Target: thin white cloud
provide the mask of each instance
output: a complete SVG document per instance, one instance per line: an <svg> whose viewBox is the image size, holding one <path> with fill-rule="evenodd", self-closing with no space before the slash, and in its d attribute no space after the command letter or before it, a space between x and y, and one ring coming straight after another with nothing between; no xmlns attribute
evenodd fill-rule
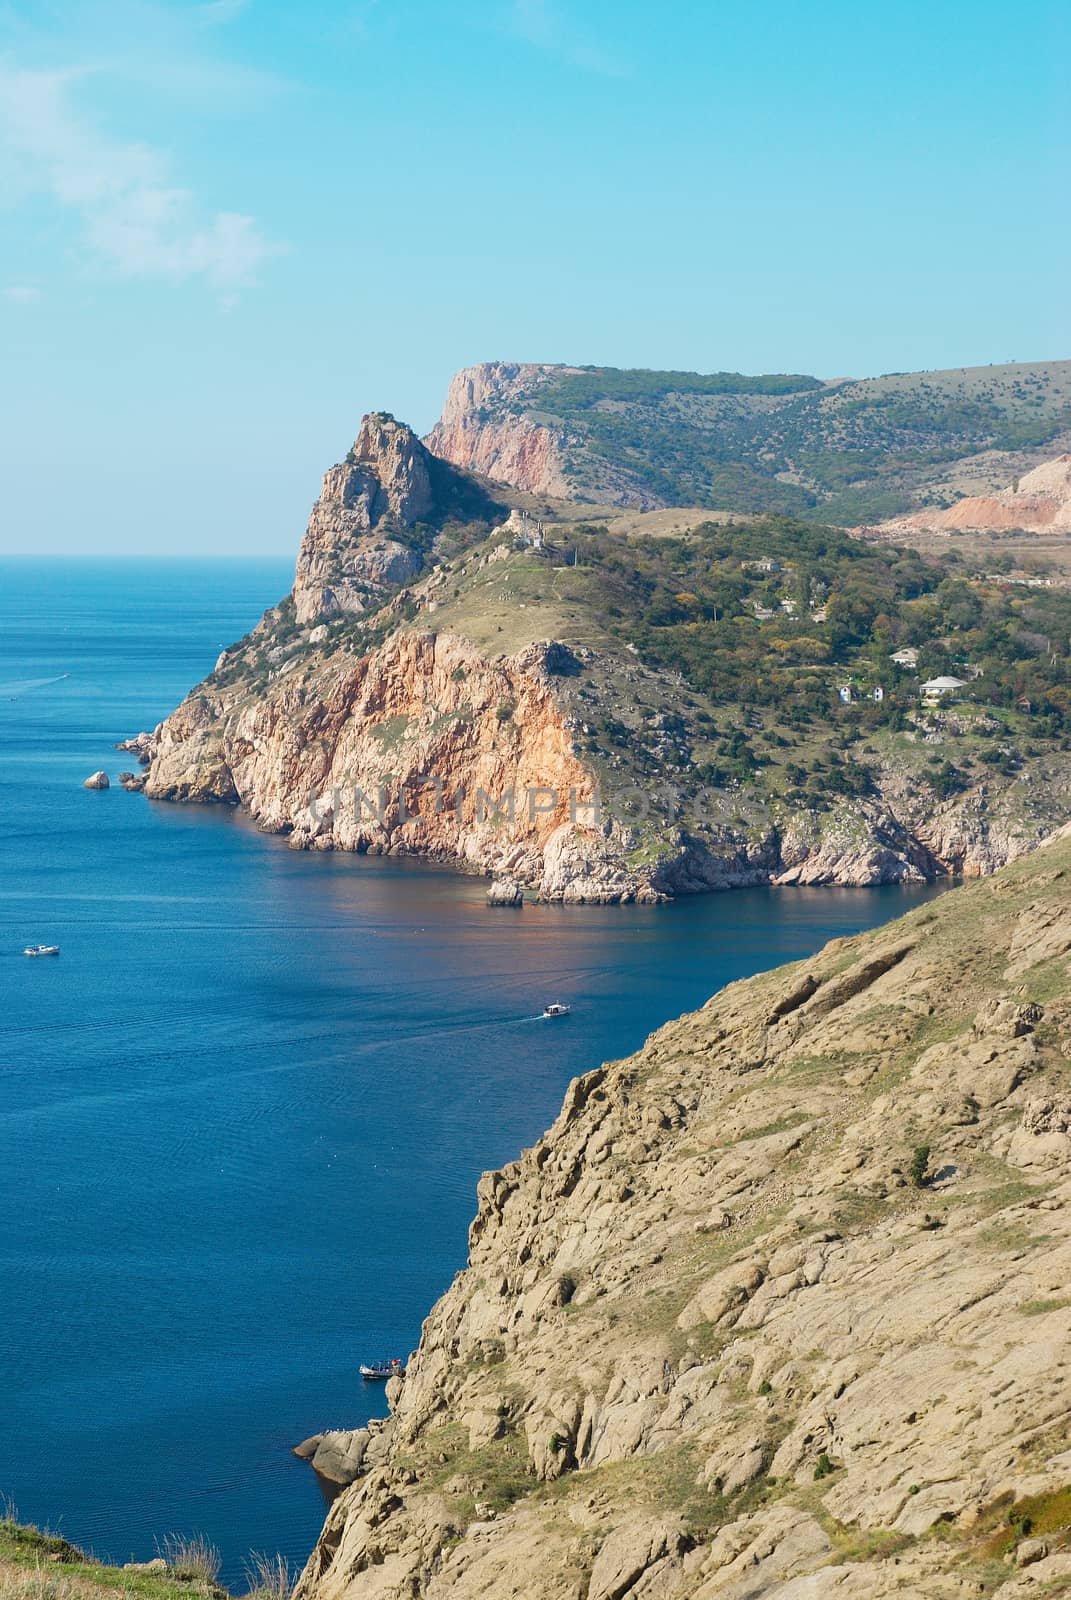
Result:
<svg viewBox="0 0 1071 1600"><path fill-rule="evenodd" d="M279 249L265 238L254 218L239 212L223 211L205 215L193 192L174 183L164 154L145 144L118 140L99 130L75 105L75 90L83 73L20 69L0 65L0 147L7 163L17 168L21 193L44 193L78 219L84 244L92 256L125 277L156 277L177 281L199 278L220 290L231 291L254 283L260 266Z"/></svg>
<svg viewBox="0 0 1071 1600"><path fill-rule="evenodd" d="M2 291L5 298L12 302L20 304L32 304L40 300L41 292L38 288L28 285L17 284L6 286Z"/></svg>
<svg viewBox="0 0 1071 1600"><path fill-rule="evenodd" d="M197 20L208 26L225 26L241 15L247 8L249 0L207 0L196 8L194 15Z"/></svg>
<svg viewBox="0 0 1071 1600"><path fill-rule="evenodd" d="M554 0L510 0L504 19L506 29L513 36L556 56L573 66L603 75L616 77L625 76L627 69L621 60L599 43Z"/></svg>

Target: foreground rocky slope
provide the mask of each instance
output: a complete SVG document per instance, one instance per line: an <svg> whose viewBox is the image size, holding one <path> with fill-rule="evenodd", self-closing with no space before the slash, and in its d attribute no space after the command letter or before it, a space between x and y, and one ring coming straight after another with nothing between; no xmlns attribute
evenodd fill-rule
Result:
<svg viewBox="0 0 1071 1600"><path fill-rule="evenodd" d="M1071 837L1067 835L992 879L958 889L880 931L832 943L812 959L726 988L697 1013L663 1027L637 1055L574 1081L555 1126L517 1162L482 1179L467 1268L431 1313L405 1380L391 1380L391 1420L350 1440L350 1465L363 1473L336 1501L297 1590L301 1600L802 1600L814 1597L1040 1597L1071 1589L1071 896Z"/></svg>

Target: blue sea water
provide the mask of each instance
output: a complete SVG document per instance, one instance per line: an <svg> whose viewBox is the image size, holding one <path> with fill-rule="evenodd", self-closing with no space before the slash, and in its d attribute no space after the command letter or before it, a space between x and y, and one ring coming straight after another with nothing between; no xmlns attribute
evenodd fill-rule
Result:
<svg viewBox="0 0 1071 1600"><path fill-rule="evenodd" d="M290 583L285 564L0 563L0 1366L0 1496L110 1560L147 1559L165 1534L201 1531L222 1550L224 1580L240 1588L249 1551L278 1552L299 1566L319 1531L325 1504L312 1472L289 1452L304 1435L382 1414L382 1395L355 1376L362 1357L404 1354L417 1342L422 1317L462 1264L478 1173L511 1158L552 1120L571 1076L637 1048L652 1029L733 979L813 951L827 939L888 920L932 890L755 890L644 909L527 907L520 914L488 911L481 882L418 863L294 852L230 810L166 806L121 791L85 792L86 774L133 765L112 743L157 721ZM571 1001L574 1015L559 1024L532 1020L547 999ZM59 960L28 962L20 953L31 940L61 944Z"/></svg>

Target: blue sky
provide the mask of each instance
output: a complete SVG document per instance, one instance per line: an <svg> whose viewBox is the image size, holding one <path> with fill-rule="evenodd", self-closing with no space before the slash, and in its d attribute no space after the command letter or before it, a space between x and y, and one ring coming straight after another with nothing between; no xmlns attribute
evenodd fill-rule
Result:
<svg viewBox="0 0 1071 1600"><path fill-rule="evenodd" d="M1070 12L1061 0L869 5L831 0L685 0L663 7L631 0L206 0L0 3L0 348L5 378L0 550L40 553L291 554L324 470L345 453L365 409L385 408L426 430L456 367L494 358L836 375L1068 356Z"/></svg>

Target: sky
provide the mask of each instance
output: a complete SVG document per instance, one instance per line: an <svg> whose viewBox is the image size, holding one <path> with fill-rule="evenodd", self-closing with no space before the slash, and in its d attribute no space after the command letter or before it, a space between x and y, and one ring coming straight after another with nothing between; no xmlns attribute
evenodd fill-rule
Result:
<svg viewBox="0 0 1071 1600"><path fill-rule="evenodd" d="M322 472L346 453L365 410L385 409L427 431L457 368L493 359L839 376L1069 356L1071 10L1063 1L895 0L880 6L830 0L372 0L40 0L0 3L0 357L3 386L0 552L39 555L289 555L295 551Z"/></svg>

